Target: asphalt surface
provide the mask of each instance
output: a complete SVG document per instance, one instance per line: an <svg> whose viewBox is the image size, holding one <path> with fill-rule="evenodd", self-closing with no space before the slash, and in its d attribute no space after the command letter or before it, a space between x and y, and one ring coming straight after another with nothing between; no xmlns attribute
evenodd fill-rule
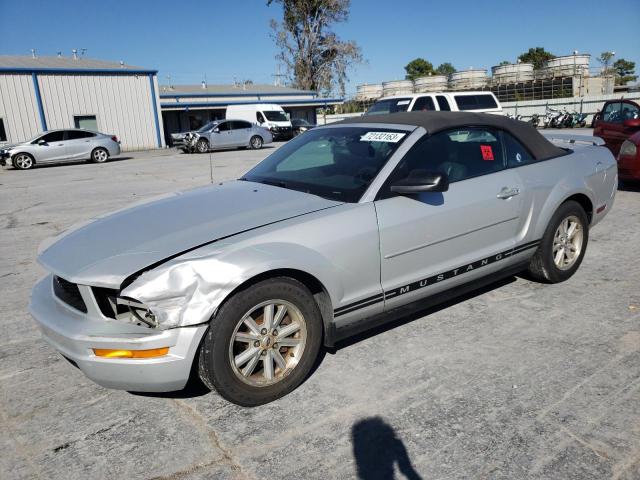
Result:
<svg viewBox="0 0 640 480"><path fill-rule="evenodd" d="M142 395L104 389L90 382L44 342L26 309L32 285L45 273L34 261L38 243L73 224L145 198L239 176L273 149L219 153L209 155L182 155L170 150L138 153L101 165L83 163L39 168L27 172L0 170L0 436L0 479L108 478L235 479L281 478L294 479L365 478L475 478L640 479L640 189L619 191L613 211L593 230L585 260L574 278L560 285L542 285L517 276L436 309L397 320L393 325L353 339L326 354L310 378L292 394L271 404L253 409L237 407L199 388L175 394Z"/></svg>

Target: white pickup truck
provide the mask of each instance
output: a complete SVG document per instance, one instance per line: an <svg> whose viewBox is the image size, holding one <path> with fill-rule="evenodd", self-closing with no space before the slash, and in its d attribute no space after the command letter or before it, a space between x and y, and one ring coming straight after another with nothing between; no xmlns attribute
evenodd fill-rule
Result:
<svg viewBox="0 0 640 480"><path fill-rule="evenodd" d="M468 92L438 92L381 97L367 111L364 115L373 115L411 111L472 111L476 113L482 113L503 114L502 107L493 93L484 91L472 91Z"/></svg>

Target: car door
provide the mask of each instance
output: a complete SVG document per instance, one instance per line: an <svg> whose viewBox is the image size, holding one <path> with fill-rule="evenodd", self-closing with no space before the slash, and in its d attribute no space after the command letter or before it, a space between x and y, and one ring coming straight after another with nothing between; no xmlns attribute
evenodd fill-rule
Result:
<svg viewBox="0 0 640 480"><path fill-rule="evenodd" d="M617 155L622 144L626 137L624 130L622 110L623 102L619 101L613 101L605 104L603 108L599 119L594 129L594 135L603 138L607 147L611 150L614 155Z"/></svg>
<svg viewBox="0 0 640 480"><path fill-rule="evenodd" d="M234 145L233 140L231 126L231 121L225 121L220 123L214 131L211 137L214 148L228 148Z"/></svg>
<svg viewBox="0 0 640 480"><path fill-rule="evenodd" d="M234 141L234 146L245 146L249 145L249 142L252 132L250 123L245 121L231 121L232 136Z"/></svg>
<svg viewBox="0 0 640 480"><path fill-rule="evenodd" d="M421 96L416 99L412 107L411 111L434 111L436 110L434 102L431 96Z"/></svg>
<svg viewBox="0 0 640 480"><path fill-rule="evenodd" d="M33 142L35 146L33 151L37 163L46 163L64 160L67 155L67 148L64 139L64 131L60 130L47 133Z"/></svg>
<svg viewBox="0 0 640 480"><path fill-rule="evenodd" d="M508 266L517 235L522 206L520 191L522 187L520 179L513 171L505 168L502 146L498 133L489 129L475 128L442 132L419 140L401 161L380 191L375 202L380 234L381 264L381 281L385 296L385 308L390 309L424 296L436 293ZM451 182L446 192L424 192L419 194L400 196L390 192L390 184L421 172L445 172Z"/></svg>
<svg viewBox="0 0 640 480"><path fill-rule="evenodd" d="M93 145L92 141L95 137L95 134L87 131L79 130L67 130L65 133L65 144L67 148L67 158L72 159L82 159L89 158Z"/></svg>

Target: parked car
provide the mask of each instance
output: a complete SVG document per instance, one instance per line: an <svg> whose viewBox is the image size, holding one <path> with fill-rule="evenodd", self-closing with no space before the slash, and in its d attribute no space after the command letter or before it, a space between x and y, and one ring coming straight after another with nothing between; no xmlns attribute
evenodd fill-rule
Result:
<svg viewBox="0 0 640 480"><path fill-rule="evenodd" d="M274 140L287 140L293 137L291 120L280 105L259 103L257 104L251 104L229 105L226 110L226 118L241 119L253 123L257 123L258 125L267 129L272 133Z"/></svg>
<svg viewBox="0 0 640 480"><path fill-rule="evenodd" d="M316 127L316 125L309 122L305 119L301 118L296 118L291 120L293 131L293 136L296 136L306 131Z"/></svg>
<svg viewBox="0 0 640 480"><path fill-rule="evenodd" d="M272 135L268 130L243 120L219 120L208 123L196 131L177 134L172 134L173 145L186 153L196 152L203 153L213 149L221 149L249 147L253 149L260 149L263 145L272 143Z"/></svg>
<svg viewBox="0 0 640 480"><path fill-rule="evenodd" d="M373 115L411 111L473 111L477 113L485 113L502 114L503 110L498 100L492 92L474 91L472 92L445 92L402 95L383 97L377 100L363 115Z"/></svg>
<svg viewBox="0 0 640 480"><path fill-rule="evenodd" d="M605 102L598 117L595 122L593 135L603 139L608 147L614 155L618 155L623 142L635 133L640 131L640 105L630 100L621 99Z"/></svg>
<svg viewBox="0 0 640 480"><path fill-rule="evenodd" d="M50 274L35 285L29 306L46 339L93 381L107 387L138 391L170 391L184 387L194 364L204 383L232 402L247 406L267 403L295 389L310 372L321 347L394 318L394 312L437 303L523 269L544 282L564 282L574 274L584 258L591 229L600 222L613 205L617 180L615 159L606 148L576 143L562 149L542 137L533 126L500 116L452 112L415 112L353 119L313 129L285 144L239 179L194 190L105 216L42 246L38 261Z"/></svg>
<svg viewBox="0 0 640 480"><path fill-rule="evenodd" d="M87 160L99 163L106 162L109 158L120 154L120 145L116 136L82 129L66 129L64 130L53 130L39 134L33 138L25 142L0 148L0 162L6 166L12 165L18 169L25 170L30 169L37 164L46 164L79 160Z"/></svg>

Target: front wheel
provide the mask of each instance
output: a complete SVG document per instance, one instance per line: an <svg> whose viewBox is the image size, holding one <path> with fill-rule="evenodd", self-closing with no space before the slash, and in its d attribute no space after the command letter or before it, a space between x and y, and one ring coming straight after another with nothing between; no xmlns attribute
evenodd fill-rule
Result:
<svg viewBox="0 0 640 480"><path fill-rule="evenodd" d="M254 136L250 138L250 145L252 149L258 149L262 148L263 144L263 141L261 137L257 135Z"/></svg>
<svg viewBox="0 0 640 480"><path fill-rule="evenodd" d="M13 157L12 162L15 168L23 170L31 169L34 165L34 160L32 156L28 154L24 153L19 153Z"/></svg>
<svg viewBox="0 0 640 480"><path fill-rule="evenodd" d="M109 154L107 150L103 148L97 148L92 151L91 156L91 160L96 163L103 163L107 161L109 157Z"/></svg>
<svg viewBox="0 0 640 480"><path fill-rule="evenodd" d="M209 149L209 144L207 140L203 139L199 139L197 143L196 144L196 149L198 153L206 153Z"/></svg>
<svg viewBox="0 0 640 480"><path fill-rule="evenodd" d="M198 366L200 378L209 387L231 402L243 406L255 406L267 403L286 395L302 383L311 370L317 358L322 340L323 324L319 310L309 290L301 283L291 278L281 277L260 282L238 292L224 304L212 320L201 347Z"/></svg>
<svg viewBox="0 0 640 480"><path fill-rule="evenodd" d="M580 204L574 201L567 201L560 206L551 219L536 252L530 261L529 270L530 274L538 280L553 283L558 283L569 279L578 269L584 257L588 241L589 234L588 217Z"/></svg>

